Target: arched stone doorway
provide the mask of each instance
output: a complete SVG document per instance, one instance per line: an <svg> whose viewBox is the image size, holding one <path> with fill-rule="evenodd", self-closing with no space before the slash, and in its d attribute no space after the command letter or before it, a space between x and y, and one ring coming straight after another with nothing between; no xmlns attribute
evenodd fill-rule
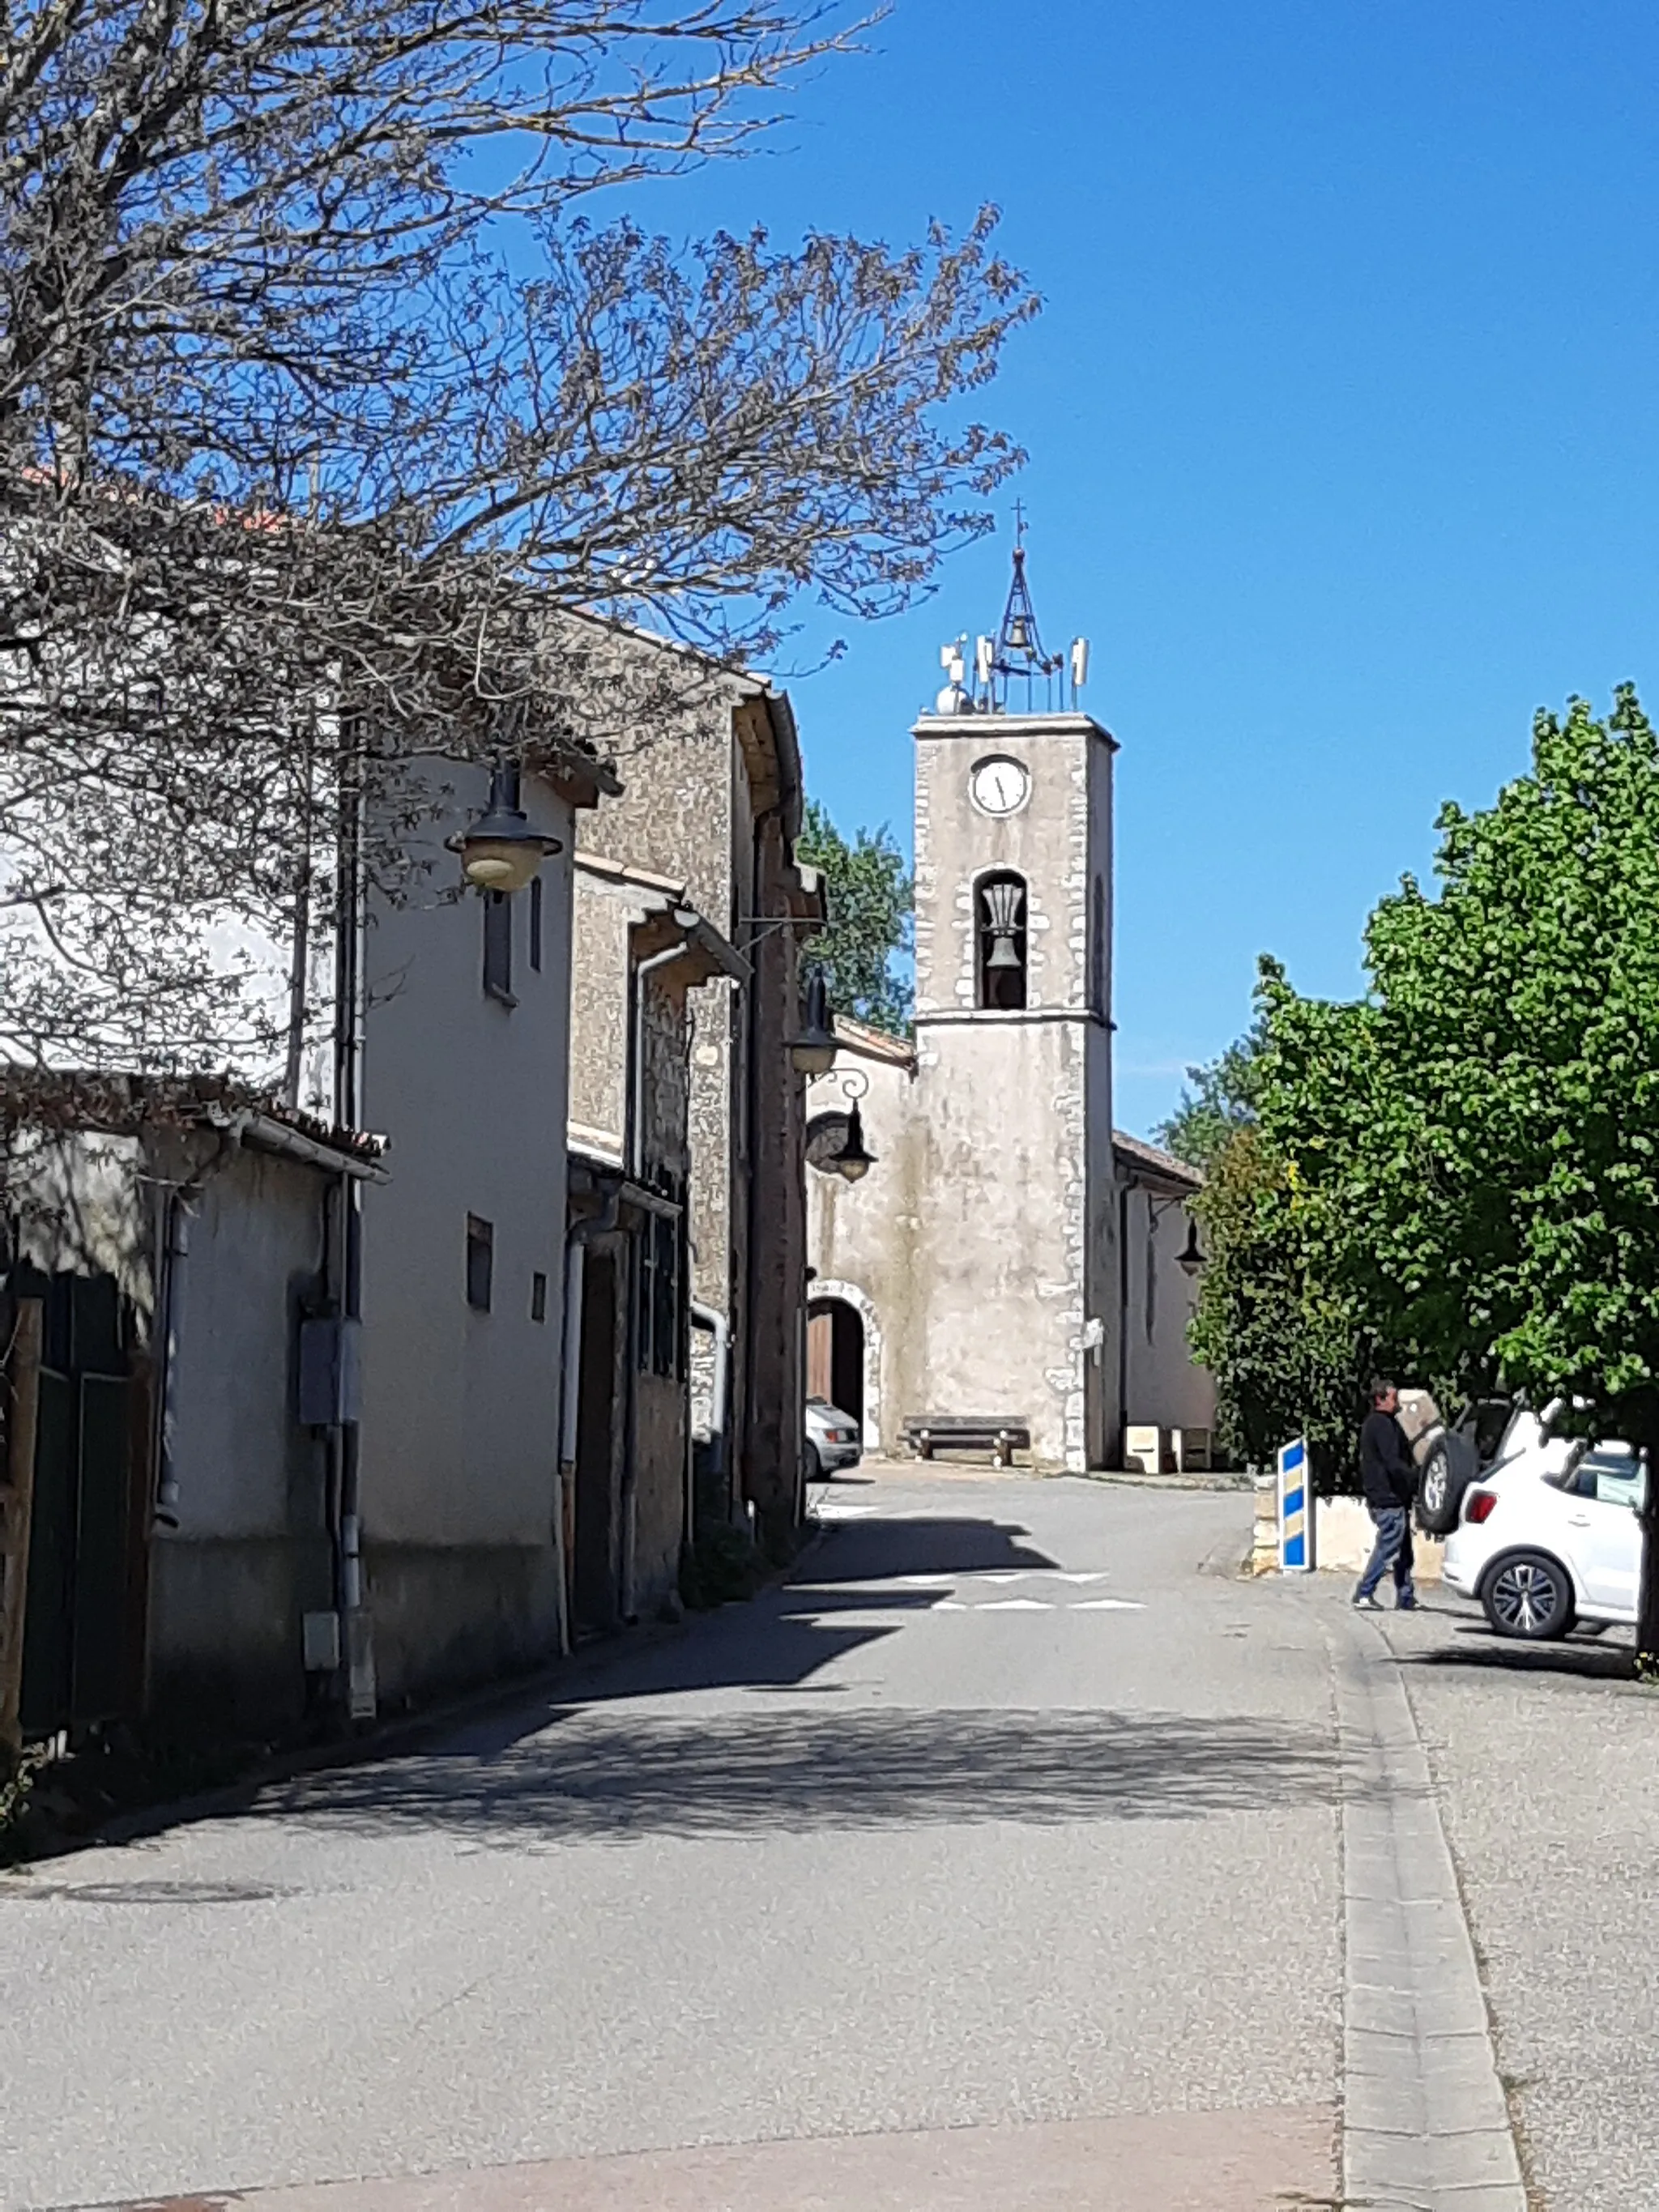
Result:
<svg viewBox="0 0 1659 2212"><path fill-rule="evenodd" d="M827 1401L864 1425L864 1333L862 1319L854 1308L841 1298L817 1297L808 1306L808 1395Z"/></svg>
<svg viewBox="0 0 1659 2212"><path fill-rule="evenodd" d="M881 1443L881 1334L872 1303L856 1285L823 1279L814 1283L807 1312L808 1393L827 1398L860 1423L866 1454L878 1452Z"/></svg>

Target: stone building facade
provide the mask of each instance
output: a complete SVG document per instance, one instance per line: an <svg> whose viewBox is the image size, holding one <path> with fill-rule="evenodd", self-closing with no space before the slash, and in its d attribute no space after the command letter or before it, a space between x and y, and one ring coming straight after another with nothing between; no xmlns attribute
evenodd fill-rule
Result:
<svg viewBox="0 0 1659 2212"><path fill-rule="evenodd" d="M591 854L577 858L574 931L569 1133L571 1194L566 1269L564 1418L560 1455L571 1615L578 1632L653 1613L677 1583L692 1509L689 1377L690 1333L690 1044L696 1004L745 977L745 963L691 903L685 884Z"/></svg>
<svg viewBox="0 0 1659 2212"><path fill-rule="evenodd" d="M804 804L799 744L789 698L761 679L720 673L689 690L671 735L637 745L623 762L623 790L578 828L580 854L679 884L687 900L736 951L742 969L692 993L687 1066L690 1175L686 1211L691 1299L691 1415L698 1438L701 1510L720 1515L752 1513L758 1532L775 1552L788 1550L801 1517L806 1241L804 1080L792 1069L787 1041L800 1026L799 942L821 922L823 905L816 872L793 859ZM640 640L636 650L669 653L675 649Z"/></svg>

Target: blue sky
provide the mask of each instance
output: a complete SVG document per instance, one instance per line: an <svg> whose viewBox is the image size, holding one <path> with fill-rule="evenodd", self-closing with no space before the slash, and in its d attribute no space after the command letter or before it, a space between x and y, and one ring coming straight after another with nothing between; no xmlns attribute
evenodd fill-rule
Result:
<svg viewBox="0 0 1659 2212"><path fill-rule="evenodd" d="M1085 630L1095 649L1086 704L1119 736L1117 1120L1145 1130L1170 1106L1184 1062L1212 1055L1246 1024L1256 953L1273 950L1305 990L1354 993L1364 915L1404 869L1426 869L1439 802L1484 803L1524 764L1534 707L1652 677L1659 595L1659 135L1654 125L1659 16L1639 4L1402 0L1133 0L1133 4L899 0L862 57L825 68L765 155L651 194L640 213L678 230L763 222L781 238L812 223L906 242L934 215L959 224L985 199L1004 209L1003 244L1046 296L1043 316L1016 339L983 410L1030 451L1022 478L1037 610L1051 642ZM939 684L939 641L994 625L1006 583L1008 535L957 558L933 602L854 635L842 664L793 684L813 787L845 828L885 820L909 842L909 720Z"/></svg>

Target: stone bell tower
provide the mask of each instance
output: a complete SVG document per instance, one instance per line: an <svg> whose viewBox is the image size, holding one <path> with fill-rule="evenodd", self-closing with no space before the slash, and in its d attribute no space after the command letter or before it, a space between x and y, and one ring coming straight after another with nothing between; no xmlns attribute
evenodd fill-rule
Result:
<svg viewBox="0 0 1659 2212"><path fill-rule="evenodd" d="M951 681L915 727L915 1079L909 1119L914 1161L912 1376L929 1402L917 1411L1018 1416L1030 1421L1036 1455L1074 1468L1106 1464L1123 1414L1115 1401L1120 1303L1111 1114L1112 735L1079 707L1087 646L1079 639L1064 656L1043 652L1019 544L1000 632L978 641L970 678L965 641L945 652Z"/></svg>

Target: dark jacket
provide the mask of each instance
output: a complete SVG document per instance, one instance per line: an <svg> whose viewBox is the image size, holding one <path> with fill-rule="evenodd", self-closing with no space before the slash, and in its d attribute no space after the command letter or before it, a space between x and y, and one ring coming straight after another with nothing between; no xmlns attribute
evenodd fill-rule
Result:
<svg viewBox="0 0 1659 2212"><path fill-rule="evenodd" d="M1401 1428L1395 1415L1375 1409L1364 1419L1360 1438L1360 1472L1362 1490L1367 1504L1374 1510L1411 1506L1416 1494L1418 1474Z"/></svg>

